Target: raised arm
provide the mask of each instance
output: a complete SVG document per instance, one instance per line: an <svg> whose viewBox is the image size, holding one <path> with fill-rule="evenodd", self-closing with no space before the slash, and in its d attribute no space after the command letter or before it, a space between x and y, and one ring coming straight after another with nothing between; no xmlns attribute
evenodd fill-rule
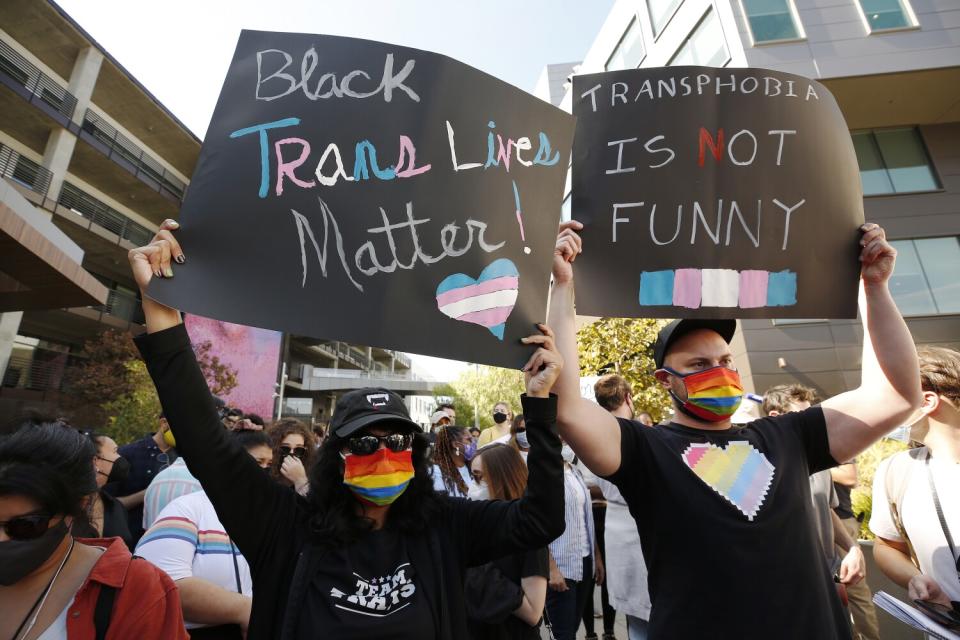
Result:
<svg viewBox="0 0 960 640"><path fill-rule="evenodd" d="M571 221L561 225L555 252L553 271L554 285L551 293L548 320L556 335L556 345L565 363L553 391L558 397L557 424L560 434L589 469L599 476L608 476L619 470L621 455L620 427L615 417L595 403L581 397L579 386L579 368L574 303L573 263L582 249L581 239L576 231L582 228L582 223Z"/></svg>
<svg viewBox="0 0 960 640"><path fill-rule="evenodd" d="M907 420L922 403L918 358L912 337L893 299L887 283L894 270L896 251L886 240L883 228L869 222L862 227L860 311L864 329L861 385L855 389L826 400L823 405L831 454L835 461L851 460L875 441Z"/></svg>
<svg viewBox="0 0 960 640"><path fill-rule="evenodd" d="M169 231L179 225L167 220L149 246L131 250L129 257L136 281L143 294L147 333L134 339L155 385L163 408L177 442L177 448L186 461L190 471L199 481L213 503L227 530L251 565L256 563L257 555L269 545L262 544L279 509L292 506L295 495L270 479L222 425L206 381L198 364L178 311L162 305L146 297L145 290L156 272L172 278L172 262L184 254Z"/></svg>

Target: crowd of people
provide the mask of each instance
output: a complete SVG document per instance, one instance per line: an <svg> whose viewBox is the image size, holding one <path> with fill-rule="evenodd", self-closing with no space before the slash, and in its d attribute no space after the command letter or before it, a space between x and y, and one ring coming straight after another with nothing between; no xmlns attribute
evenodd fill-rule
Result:
<svg viewBox="0 0 960 640"><path fill-rule="evenodd" d="M427 434L411 418L400 396L371 387L343 394L324 433L288 417L271 423L229 407L210 394L178 312L144 297L147 332L136 341L164 408L153 433L122 447L102 433L35 415L19 419L0 436L0 637L16 640L166 638L329 638L573 640L582 626L588 639L614 640L616 616L625 616L628 640L676 638L880 638L849 493L857 483L856 455L899 426L910 425L914 447L883 462L874 476L871 527L877 566L932 615L956 616L960 594L960 353L942 348L916 348L887 288L896 254L876 224L862 227L863 383L852 391L819 402L813 390L795 383L766 390L758 420L734 420L744 392L729 345L737 326L734 320L677 320L663 327L654 346L655 378L671 398L673 413L656 425L623 377L608 373L595 384L593 399L581 397L573 305L573 265L582 248L578 222L563 224L557 241L548 324L523 341L534 350L524 369L526 392L518 402L505 397L490 409L494 425L480 432L459 426L453 406L438 406ZM184 260L169 221L149 245L130 252L131 264L140 289Z"/></svg>

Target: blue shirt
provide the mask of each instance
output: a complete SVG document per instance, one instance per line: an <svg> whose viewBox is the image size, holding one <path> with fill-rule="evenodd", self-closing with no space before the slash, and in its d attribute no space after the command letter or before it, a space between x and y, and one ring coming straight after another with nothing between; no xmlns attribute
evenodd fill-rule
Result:
<svg viewBox="0 0 960 640"><path fill-rule="evenodd" d="M566 580L583 581L583 558L588 557L593 558L595 539L591 497L588 489L578 469L565 464L564 477L564 502L566 529L562 535L549 544L549 550L561 573Z"/></svg>

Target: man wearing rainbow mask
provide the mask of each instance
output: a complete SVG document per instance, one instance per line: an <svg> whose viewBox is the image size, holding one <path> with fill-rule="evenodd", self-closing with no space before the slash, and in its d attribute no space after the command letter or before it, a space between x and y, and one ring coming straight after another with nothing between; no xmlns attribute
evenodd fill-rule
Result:
<svg viewBox="0 0 960 640"><path fill-rule="evenodd" d="M861 315L865 324L861 386L801 412L762 418L741 427L730 423L744 393L729 344L737 328L734 320L680 320L663 327L655 344L656 379L670 395L676 413L670 422L651 428L614 416L580 396L579 389L572 264L582 249L578 221L563 224L555 252L554 280L549 319L566 365L556 385L560 434L592 471L617 485L635 518L648 568L652 608L648 638L678 640L706 638L832 640L851 636L811 525L809 475L850 459L911 416L921 404L917 354L909 332L887 287L897 254L876 224L861 226Z"/></svg>

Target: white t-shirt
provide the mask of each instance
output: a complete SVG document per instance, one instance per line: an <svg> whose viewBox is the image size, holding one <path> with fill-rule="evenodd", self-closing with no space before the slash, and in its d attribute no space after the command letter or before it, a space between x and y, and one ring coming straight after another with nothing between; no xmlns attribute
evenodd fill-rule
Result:
<svg viewBox="0 0 960 640"><path fill-rule="evenodd" d="M467 494L461 494L455 486L453 492L448 491L439 466L435 464L431 467L431 472L434 488L437 492L446 493L454 497L467 497ZM465 465L457 468L464 481L468 490L473 486L474 482L469 469L469 465Z"/></svg>
<svg viewBox="0 0 960 640"><path fill-rule="evenodd" d="M935 580L951 600L960 600L960 579L957 574L956 559L951 557L951 553L939 521L929 486L927 471L922 462L913 462L901 507L901 519L915 551L923 574ZM931 456L929 463L945 520L956 545L960 543L960 464L939 460ZM879 466L874 476L873 485L872 516L869 525L871 531L878 536L896 542L903 542L895 526L890 512L885 480L890 458L886 458Z"/></svg>
<svg viewBox="0 0 960 640"><path fill-rule="evenodd" d="M242 595L252 596L252 581L248 564L230 540L218 518L213 506L205 492L201 491L183 496L172 501L160 512L156 520L137 545L136 553L164 571L175 581L189 577L201 578L231 592L237 592L237 578L239 574ZM186 629L208 626L186 621Z"/></svg>

